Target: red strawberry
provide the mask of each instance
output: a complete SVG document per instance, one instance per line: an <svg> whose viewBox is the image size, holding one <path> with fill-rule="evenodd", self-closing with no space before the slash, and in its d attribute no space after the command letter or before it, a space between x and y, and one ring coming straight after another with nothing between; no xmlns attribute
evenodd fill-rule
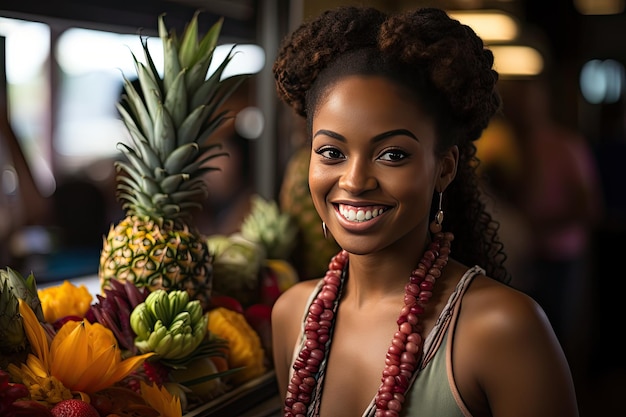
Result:
<svg viewBox="0 0 626 417"><path fill-rule="evenodd" d="M100 417L99 413L93 406L86 402L76 399L66 399L68 400L63 400L55 405L51 410L53 417Z"/></svg>

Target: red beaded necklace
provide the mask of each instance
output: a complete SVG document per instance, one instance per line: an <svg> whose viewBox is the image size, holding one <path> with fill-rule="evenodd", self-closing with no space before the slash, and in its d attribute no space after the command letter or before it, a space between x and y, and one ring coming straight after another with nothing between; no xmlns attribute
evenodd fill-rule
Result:
<svg viewBox="0 0 626 417"><path fill-rule="evenodd" d="M376 417L395 417L399 416L408 389L414 376L418 370L423 348L422 325L419 318L424 312L424 307L431 297L434 284L448 260L450 249L450 243L454 238L451 233L442 233L439 220L432 228L435 232L433 239L405 287L404 305L397 320L398 330L394 335L386 356L380 386L375 398ZM294 372L287 389L284 411L284 417L305 417L315 389L318 383L319 374L325 367L324 360L330 347L330 338L345 279L344 269L348 261L348 252L342 251L333 257L323 280L323 285L308 309L304 330L306 340L293 365Z"/></svg>

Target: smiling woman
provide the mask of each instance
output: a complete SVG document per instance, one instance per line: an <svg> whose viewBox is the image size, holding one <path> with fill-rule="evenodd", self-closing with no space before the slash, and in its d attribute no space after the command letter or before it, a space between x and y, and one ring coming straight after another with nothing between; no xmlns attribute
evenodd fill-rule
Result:
<svg viewBox="0 0 626 417"><path fill-rule="evenodd" d="M494 56L472 29L433 7L388 14L373 8L344 6L326 11L304 23L284 39L273 67L279 97L305 119L312 150L308 178L312 199L323 224L342 249L330 260L324 277L295 284L276 301L272 314L274 357L278 386L284 401L283 416L410 416L516 415L517 410L536 416L578 416L575 392L565 356L544 313L535 301L507 285L511 276L502 264L506 257L498 236L499 224L492 219L478 191L476 148L474 144L502 104L495 88L499 75L494 69Z"/></svg>

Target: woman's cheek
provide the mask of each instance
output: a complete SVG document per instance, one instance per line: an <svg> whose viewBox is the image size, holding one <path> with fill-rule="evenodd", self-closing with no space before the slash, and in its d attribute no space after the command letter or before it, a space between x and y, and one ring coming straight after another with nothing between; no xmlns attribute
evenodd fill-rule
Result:
<svg viewBox="0 0 626 417"><path fill-rule="evenodd" d="M324 204L327 195L332 188L334 182L332 172L334 171L327 166L322 164L317 164L312 162L309 169L309 187L313 201L319 212L320 208L320 205Z"/></svg>

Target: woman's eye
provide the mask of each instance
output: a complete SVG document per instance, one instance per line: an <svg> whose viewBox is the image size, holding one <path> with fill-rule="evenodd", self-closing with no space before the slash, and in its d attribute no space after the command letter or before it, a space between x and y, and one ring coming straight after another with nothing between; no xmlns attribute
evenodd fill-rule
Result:
<svg viewBox="0 0 626 417"><path fill-rule="evenodd" d="M335 148L321 148L315 151L315 152L325 158L330 159L338 159L343 158L343 154L338 150Z"/></svg>
<svg viewBox="0 0 626 417"><path fill-rule="evenodd" d="M386 151L380 155L379 159L385 161L389 161L394 162L399 161L407 157L407 153L404 152L396 149L397 150L390 150Z"/></svg>

